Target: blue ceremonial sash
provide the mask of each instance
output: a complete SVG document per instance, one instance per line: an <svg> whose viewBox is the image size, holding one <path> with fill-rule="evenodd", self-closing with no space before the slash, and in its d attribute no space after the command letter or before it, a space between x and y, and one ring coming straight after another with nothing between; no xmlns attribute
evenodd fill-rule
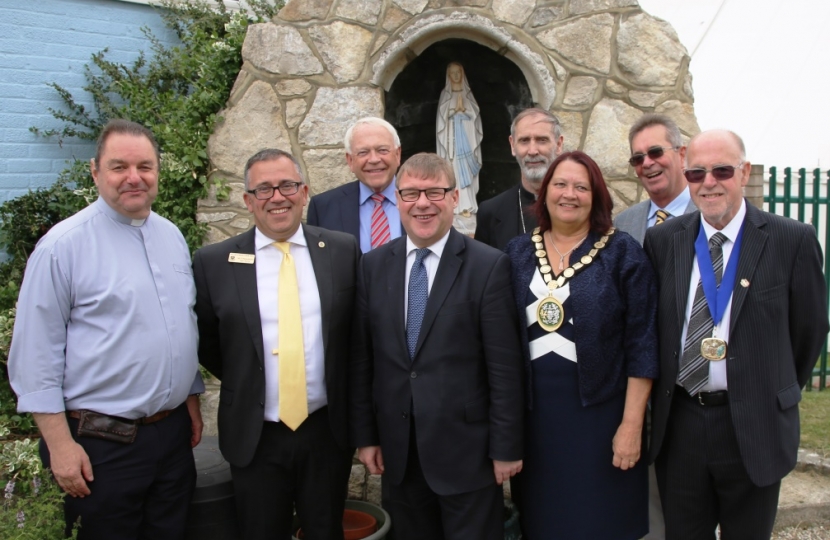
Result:
<svg viewBox="0 0 830 540"><path fill-rule="evenodd" d="M472 178L479 173L481 166L476 160L463 126L464 121L471 121L470 117L463 113L459 113L453 116L455 147L455 160L459 162L458 175L457 181L462 189L470 186L472 182Z"/></svg>
<svg viewBox="0 0 830 540"><path fill-rule="evenodd" d="M701 280L706 300L715 326L718 326L722 319L732 294L737 274L737 269L744 227L742 223L733 247L729 261L724 270L720 286L717 286L713 266L703 225L701 222L699 233L695 242L695 248Z"/></svg>

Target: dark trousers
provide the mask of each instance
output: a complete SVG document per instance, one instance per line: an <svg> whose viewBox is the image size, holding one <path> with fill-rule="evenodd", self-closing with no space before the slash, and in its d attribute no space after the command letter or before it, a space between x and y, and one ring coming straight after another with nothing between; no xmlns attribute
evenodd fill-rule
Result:
<svg viewBox="0 0 830 540"><path fill-rule="evenodd" d="M432 491L424 477L420 462L413 425L410 441L406 472L401 483L396 486L385 482L384 508L389 512L394 530L394 540L504 540L504 514L503 489L495 483L495 476L492 485L476 491L453 495L439 495Z"/></svg>
<svg viewBox="0 0 830 540"><path fill-rule="evenodd" d="M663 446L655 464L666 525L666 539L671 540L715 540L715 526L720 525L722 540L754 540L770 538L777 510L780 481L768 486L756 487L749 478L741 458L728 404L720 406L702 406L679 386L676 390Z"/></svg>
<svg viewBox="0 0 830 540"><path fill-rule="evenodd" d="M195 484L196 474L191 444L191 421L186 407L182 405L166 418L152 424L139 426L135 441L131 445L86 437L76 437L78 420L69 418L68 423L74 438L85 450L91 462L94 480L88 483L91 495L81 498L65 497L65 514L68 528L80 518L79 540L181 540L184 536L189 506ZM45 442L41 439L40 454L45 467L50 467L50 458Z"/></svg>
<svg viewBox="0 0 830 540"><path fill-rule="evenodd" d="M289 540L292 532L293 517L295 506L305 540L343 540L342 523L353 452L339 447L333 437L329 423L328 408L324 408L312 413L295 432L281 423L265 422L258 446L251 463L244 467L230 466L235 492L236 506L241 528L241 538L248 540Z"/></svg>

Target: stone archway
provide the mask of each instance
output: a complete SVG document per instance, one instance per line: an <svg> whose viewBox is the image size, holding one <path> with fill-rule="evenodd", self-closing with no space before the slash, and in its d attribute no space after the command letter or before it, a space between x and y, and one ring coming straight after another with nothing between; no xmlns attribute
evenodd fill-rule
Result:
<svg viewBox="0 0 830 540"><path fill-rule="evenodd" d="M271 22L249 26L243 49L243 66L227 106L209 142L209 156L219 178L227 179L232 192L229 201L217 200L213 194L201 202L197 219L209 224L209 243L240 233L252 225L242 200L242 169L246 158L265 146L290 150L300 161L314 194L353 180L345 163L342 139L348 125L361 116L395 116L385 104L395 80L433 46L450 38L476 43L515 65L527 83L532 103L556 113L562 121L566 149L583 149L598 160L611 189L617 211L644 198L644 192L626 162L628 155L627 128L643 112L661 112L674 117L686 137L699 131L694 114L689 57L670 25L643 12L635 0L338 0L290 0Z"/></svg>
<svg viewBox="0 0 830 540"><path fill-rule="evenodd" d="M466 39L449 38L430 45L398 74L385 95L385 118L396 127L401 138L403 159L419 152L434 152L436 148L435 135L436 114L439 95L445 84L445 68L450 61L457 61L463 65L471 88L481 110L483 135L482 144L483 165L480 176L479 203L493 196L518 182L520 171L507 143L511 119L520 111L533 105L530 89L520 69L511 61L487 47Z"/></svg>

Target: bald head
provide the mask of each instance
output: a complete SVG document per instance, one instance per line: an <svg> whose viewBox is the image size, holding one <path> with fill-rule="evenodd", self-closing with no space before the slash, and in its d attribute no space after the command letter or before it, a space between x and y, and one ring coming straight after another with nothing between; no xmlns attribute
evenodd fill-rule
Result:
<svg viewBox="0 0 830 540"><path fill-rule="evenodd" d="M751 165L746 159L744 143L738 135L729 130L713 130L699 133L689 142L686 154L686 171L697 169L704 174L702 181L689 183L691 196L706 221L717 229L721 229L729 223L739 211L743 198L743 187L747 184ZM719 168L721 179L717 180L711 171L715 168ZM722 177L730 174L729 178Z"/></svg>

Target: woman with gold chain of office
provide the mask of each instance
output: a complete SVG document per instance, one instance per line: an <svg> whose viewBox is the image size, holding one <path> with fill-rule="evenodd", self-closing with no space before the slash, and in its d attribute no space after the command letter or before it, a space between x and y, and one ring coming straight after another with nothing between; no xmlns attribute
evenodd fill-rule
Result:
<svg viewBox="0 0 830 540"><path fill-rule="evenodd" d="M630 235L612 228L612 200L597 164L586 154L576 151L560 155L551 165L543 181L535 209L540 227L511 241L505 250L511 258L513 287L520 316L528 383L524 466L520 481L523 533L528 540L583 539L637 540L648 532L648 491L644 417L652 381L658 374L656 323L657 295L654 273L644 251Z"/></svg>

